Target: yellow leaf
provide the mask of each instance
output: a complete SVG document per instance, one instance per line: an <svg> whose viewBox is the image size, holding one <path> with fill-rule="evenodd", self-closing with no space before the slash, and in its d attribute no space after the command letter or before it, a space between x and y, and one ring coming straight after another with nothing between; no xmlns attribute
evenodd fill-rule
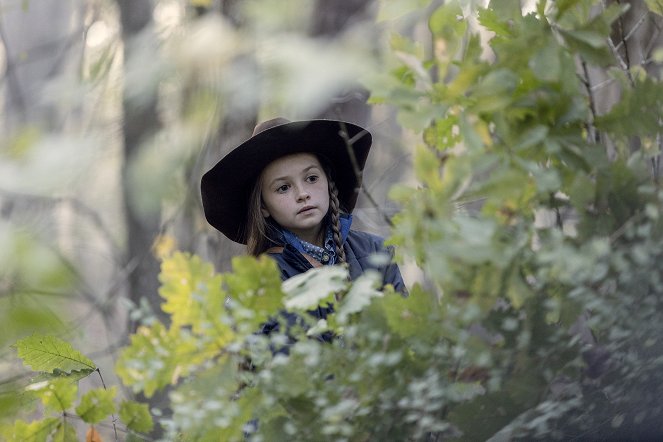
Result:
<svg viewBox="0 0 663 442"><path fill-rule="evenodd" d="M177 245L176 240L173 236L169 235L159 235L155 240L152 249L153 253L158 260L163 260L170 256L176 249Z"/></svg>

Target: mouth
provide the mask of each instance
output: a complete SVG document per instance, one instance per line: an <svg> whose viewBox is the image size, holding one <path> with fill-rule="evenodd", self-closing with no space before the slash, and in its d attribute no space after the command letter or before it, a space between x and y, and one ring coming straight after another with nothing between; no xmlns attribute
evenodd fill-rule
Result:
<svg viewBox="0 0 663 442"><path fill-rule="evenodd" d="M296 213L298 214L302 214L307 213L315 209L315 206L305 206Z"/></svg>

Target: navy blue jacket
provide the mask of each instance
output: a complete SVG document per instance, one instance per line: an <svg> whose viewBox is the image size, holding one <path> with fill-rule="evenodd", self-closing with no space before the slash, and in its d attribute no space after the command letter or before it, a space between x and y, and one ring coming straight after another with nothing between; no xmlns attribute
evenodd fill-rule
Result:
<svg viewBox="0 0 663 442"><path fill-rule="evenodd" d="M344 245L344 249L351 279L354 280L368 269L375 269L383 275L383 284L392 284L395 290L407 296L405 285L397 265L391 262L393 255L393 248L384 246L382 238L365 232L350 230ZM314 267L305 257L291 245L287 244L281 253L268 253L271 257L275 259L281 271L281 278L285 280L304 272ZM316 309L308 312L317 319L326 319L329 314L334 313L333 305L329 304L325 306L320 306ZM389 265L376 267L371 262L370 256L378 253L385 253L389 255ZM279 325L276 320L270 320L262 326L261 333L268 334L278 330ZM289 325L293 325L297 320L297 315L286 312L281 312ZM329 341L332 337L325 334L317 338L324 341Z"/></svg>
<svg viewBox="0 0 663 442"><path fill-rule="evenodd" d="M382 238L365 232L350 230L344 245L344 249L351 279L355 280L368 269L375 269L383 275L383 284L393 284L396 291L406 293L405 286L397 264L392 263L386 266L376 267L370 261L370 256L379 253L387 253L390 259L393 258L393 247L384 247ZM284 248L282 253L270 254L277 262L281 272L282 279L285 280L304 272L314 267L293 246L288 244Z"/></svg>

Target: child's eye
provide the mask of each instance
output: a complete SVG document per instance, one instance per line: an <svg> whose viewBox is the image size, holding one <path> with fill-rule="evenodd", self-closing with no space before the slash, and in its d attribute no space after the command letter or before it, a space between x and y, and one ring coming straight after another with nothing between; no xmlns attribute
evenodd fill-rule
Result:
<svg viewBox="0 0 663 442"><path fill-rule="evenodd" d="M289 185L285 184L276 189L276 192L279 193L285 193L289 189Z"/></svg>
<svg viewBox="0 0 663 442"><path fill-rule="evenodd" d="M312 183L314 183L318 181L319 179L320 178L316 175L311 175L307 177L307 182Z"/></svg>

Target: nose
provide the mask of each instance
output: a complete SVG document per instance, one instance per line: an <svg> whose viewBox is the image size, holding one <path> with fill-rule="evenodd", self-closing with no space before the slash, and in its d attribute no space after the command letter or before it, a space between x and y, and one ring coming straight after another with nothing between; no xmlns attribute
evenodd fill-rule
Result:
<svg viewBox="0 0 663 442"><path fill-rule="evenodd" d="M300 186L297 190L298 191L297 198L298 201L305 201L309 199L310 199L310 194L306 189L304 186Z"/></svg>

